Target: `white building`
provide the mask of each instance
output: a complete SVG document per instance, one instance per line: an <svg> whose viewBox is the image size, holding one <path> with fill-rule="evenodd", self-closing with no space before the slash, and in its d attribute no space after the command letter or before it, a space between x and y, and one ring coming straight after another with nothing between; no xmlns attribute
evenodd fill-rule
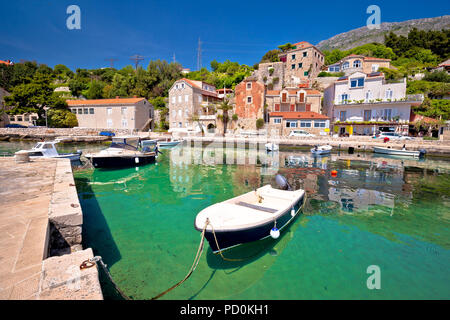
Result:
<svg viewBox="0 0 450 320"><path fill-rule="evenodd" d="M353 135L351 134L371 135L376 131L394 131L408 133L409 123L411 111L411 106L422 102L416 97L408 97L406 94L406 78L394 81L386 81L383 73L377 72L368 74L361 72L355 72L348 76L341 77L332 85L327 88L324 93L324 110L331 119L334 124L334 133Z"/></svg>

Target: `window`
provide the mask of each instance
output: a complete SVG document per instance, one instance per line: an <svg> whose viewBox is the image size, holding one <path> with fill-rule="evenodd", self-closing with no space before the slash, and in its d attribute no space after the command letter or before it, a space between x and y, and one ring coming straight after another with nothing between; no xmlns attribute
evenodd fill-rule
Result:
<svg viewBox="0 0 450 320"><path fill-rule="evenodd" d="M185 109L185 116L187 119L189 112L189 110L187 109Z"/></svg>
<svg viewBox="0 0 450 320"><path fill-rule="evenodd" d="M280 124L281 122L281 118L274 118L273 121L274 124Z"/></svg>
<svg viewBox="0 0 450 320"><path fill-rule="evenodd" d="M89 114L94 114L94 108L89 108Z"/></svg>
<svg viewBox="0 0 450 320"><path fill-rule="evenodd" d="M372 72L377 72L379 67L379 65L377 64L373 64L371 68Z"/></svg>
<svg viewBox="0 0 450 320"><path fill-rule="evenodd" d="M81 108L78 109L78 114L83 114L83 109ZM108 114L110 114L109 112Z"/></svg>
<svg viewBox="0 0 450 320"><path fill-rule="evenodd" d="M305 71L304 74L304 76L308 76L308 71Z"/></svg>
<svg viewBox="0 0 450 320"><path fill-rule="evenodd" d="M297 128L297 121L286 121L286 128Z"/></svg>
<svg viewBox="0 0 450 320"><path fill-rule="evenodd" d="M370 102L368 101L372 100L373 96L372 98L372 93L370 90L366 92L365 97L365 102Z"/></svg>
<svg viewBox="0 0 450 320"><path fill-rule="evenodd" d="M128 126L127 119L122 119L122 126L123 128L127 128Z"/></svg>
<svg viewBox="0 0 450 320"><path fill-rule="evenodd" d="M249 82L247 84L247 89L251 89L252 88L252 84L253 83Z"/></svg>
<svg viewBox="0 0 450 320"><path fill-rule="evenodd" d="M178 125L179 128L183 127L182 126L182 122L179 122Z"/></svg>
<svg viewBox="0 0 450 320"><path fill-rule="evenodd" d="M311 128L311 121L309 120L301 120L300 123L300 127L305 128Z"/></svg>
<svg viewBox="0 0 450 320"><path fill-rule="evenodd" d="M182 110L180 110L182 109L178 110L178 115L181 119L182 115Z"/></svg>
<svg viewBox="0 0 450 320"><path fill-rule="evenodd" d="M292 70L295 69L295 64L292 64L291 67Z"/></svg>
<svg viewBox="0 0 450 320"><path fill-rule="evenodd" d="M176 110L173 110L172 112L172 116L175 117L176 117Z"/></svg>
<svg viewBox="0 0 450 320"><path fill-rule="evenodd" d="M347 103L348 98L349 100L348 94L342 94L341 97L341 99L340 103Z"/></svg>
<svg viewBox="0 0 450 320"><path fill-rule="evenodd" d="M279 104L275 104L275 111L280 111L280 105Z"/></svg>
<svg viewBox="0 0 450 320"><path fill-rule="evenodd" d="M112 113L112 108L107 108L107 115L111 115ZM79 114L80 112L81 108L80 110L79 108Z"/></svg>
<svg viewBox="0 0 450 320"><path fill-rule="evenodd" d="M384 110L383 115L383 119L386 120L390 120L388 121L392 120L392 109L384 109L383 112Z"/></svg>
<svg viewBox="0 0 450 320"><path fill-rule="evenodd" d="M347 61L342 64L342 69L344 70L349 68L349 62Z"/></svg>
<svg viewBox="0 0 450 320"><path fill-rule="evenodd" d="M294 60L295 60L296 56L295 54L292 54L291 59Z"/></svg>
<svg viewBox="0 0 450 320"><path fill-rule="evenodd" d="M83 108L83 114L88 114L88 108Z"/></svg>
<svg viewBox="0 0 450 320"><path fill-rule="evenodd" d="M298 68L302 68L302 63L299 63L298 66Z"/></svg>
<svg viewBox="0 0 450 320"><path fill-rule="evenodd" d="M364 86L364 78L355 78L350 80L350 86L351 88L362 87Z"/></svg>
<svg viewBox="0 0 450 320"><path fill-rule="evenodd" d="M370 121L372 117L371 112L371 110L364 110L364 121Z"/></svg>
<svg viewBox="0 0 450 320"><path fill-rule="evenodd" d="M185 102L188 102L188 95L185 95Z"/></svg>
<svg viewBox="0 0 450 320"><path fill-rule="evenodd" d="M198 95L198 102L201 103L202 101L202 96L200 95Z"/></svg>
<svg viewBox="0 0 450 320"><path fill-rule="evenodd" d="M70 109L72 113L76 114L77 113L77 109Z"/></svg>
<svg viewBox="0 0 450 320"><path fill-rule="evenodd" d="M23 117L21 116L17 116L17 121L23 121Z"/></svg>
<svg viewBox="0 0 450 320"><path fill-rule="evenodd" d="M252 98L253 97L249 96L247 98L247 103L252 103Z"/></svg>
<svg viewBox="0 0 450 320"><path fill-rule="evenodd" d="M385 93L385 98L388 99L392 99L393 95L393 91L391 89L387 89Z"/></svg>
<svg viewBox="0 0 450 320"><path fill-rule="evenodd" d="M127 107L122 107L121 110L121 115L123 116L127 114Z"/></svg>
<svg viewBox="0 0 450 320"><path fill-rule="evenodd" d="M178 102L181 103L182 101L182 97L180 96L182 95L178 96Z"/></svg>
<svg viewBox="0 0 450 320"><path fill-rule="evenodd" d="M283 92L285 93L282 93L281 101L282 100L281 102L286 102L287 100L287 93Z"/></svg>
<svg viewBox="0 0 450 320"><path fill-rule="evenodd" d="M303 52L303 57L307 57L307 52Z"/></svg>
<svg viewBox="0 0 450 320"><path fill-rule="evenodd" d="M185 84L183 82L181 85L182 90L183 89L185 88Z"/></svg>
<svg viewBox="0 0 450 320"><path fill-rule="evenodd" d="M353 67L356 68L360 68L361 66L361 61L359 60L355 60L353 63Z"/></svg>
<svg viewBox="0 0 450 320"><path fill-rule="evenodd" d="M325 128L326 126L326 121L322 121L316 120L314 122L314 127L317 128Z"/></svg>
<svg viewBox="0 0 450 320"><path fill-rule="evenodd" d="M29 115L24 115L24 121L29 121L30 117L29 119Z"/></svg>
<svg viewBox="0 0 450 320"><path fill-rule="evenodd" d="M339 116L339 120L342 121L346 121L346 111L340 111Z"/></svg>
<svg viewBox="0 0 450 320"><path fill-rule="evenodd" d="M113 124L112 119L107 119L107 127L110 128L114 125Z"/></svg>
<svg viewBox="0 0 450 320"><path fill-rule="evenodd" d="M299 95L299 102L304 102L305 100L305 94L302 92L300 92Z"/></svg>
<svg viewBox="0 0 450 320"><path fill-rule="evenodd" d="M176 103L176 98L174 95L172 98L172 103Z"/></svg>

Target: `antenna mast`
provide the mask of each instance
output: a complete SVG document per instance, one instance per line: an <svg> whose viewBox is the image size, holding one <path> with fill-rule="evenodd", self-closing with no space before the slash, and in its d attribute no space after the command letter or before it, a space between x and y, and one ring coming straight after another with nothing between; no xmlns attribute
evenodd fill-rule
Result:
<svg viewBox="0 0 450 320"><path fill-rule="evenodd" d="M202 67L202 56L201 41L199 37L198 42L197 59L197 68L199 71Z"/></svg>
<svg viewBox="0 0 450 320"><path fill-rule="evenodd" d="M130 60L134 61L135 65L135 70L137 70L138 65L140 61L144 60L144 57L140 55L136 54L135 55L130 57Z"/></svg>

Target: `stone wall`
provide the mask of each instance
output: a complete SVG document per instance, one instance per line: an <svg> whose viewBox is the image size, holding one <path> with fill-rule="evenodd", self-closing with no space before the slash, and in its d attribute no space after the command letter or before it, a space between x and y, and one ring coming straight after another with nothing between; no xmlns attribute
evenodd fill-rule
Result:
<svg viewBox="0 0 450 320"><path fill-rule="evenodd" d="M273 62L271 63L260 63L258 69L253 74L259 82L264 83L266 86L273 82L273 88L268 90L281 90L283 85L284 77L284 66L283 62ZM278 78L278 82L274 84L274 79ZM270 69L273 68L273 72L271 74Z"/></svg>

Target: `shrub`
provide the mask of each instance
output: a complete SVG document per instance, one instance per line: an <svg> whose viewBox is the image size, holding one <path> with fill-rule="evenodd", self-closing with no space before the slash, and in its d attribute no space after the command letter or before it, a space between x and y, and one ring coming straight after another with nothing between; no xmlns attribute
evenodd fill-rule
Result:
<svg viewBox="0 0 450 320"><path fill-rule="evenodd" d="M79 125L75 114L66 109L50 109L48 112L48 123L50 127L61 128L71 128Z"/></svg>
<svg viewBox="0 0 450 320"><path fill-rule="evenodd" d="M238 115L237 114L233 114L232 116L232 120L235 121L239 120L238 119Z"/></svg>
<svg viewBox="0 0 450 320"><path fill-rule="evenodd" d="M264 127L264 120L261 118L260 118L256 120L256 127L258 130Z"/></svg>

